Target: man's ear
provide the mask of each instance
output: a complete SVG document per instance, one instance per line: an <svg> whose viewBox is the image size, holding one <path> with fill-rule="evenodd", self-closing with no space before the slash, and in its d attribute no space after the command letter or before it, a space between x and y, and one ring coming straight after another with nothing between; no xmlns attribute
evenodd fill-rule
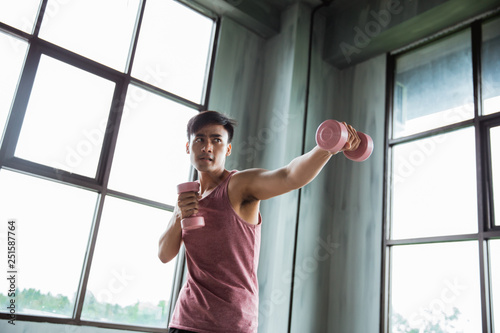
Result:
<svg viewBox="0 0 500 333"><path fill-rule="evenodd" d="M230 156L231 155L232 147L231 143L229 143L228 146L226 156Z"/></svg>
<svg viewBox="0 0 500 333"><path fill-rule="evenodd" d="M190 154L189 146L189 142L187 142L186 145L186 153L189 154Z"/></svg>

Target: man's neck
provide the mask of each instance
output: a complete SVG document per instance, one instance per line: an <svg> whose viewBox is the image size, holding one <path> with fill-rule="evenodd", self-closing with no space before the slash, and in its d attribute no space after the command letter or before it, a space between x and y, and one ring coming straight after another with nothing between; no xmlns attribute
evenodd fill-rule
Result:
<svg viewBox="0 0 500 333"><path fill-rule="evenodd" d="M203 196L205 192L210 192L216 187L223 181L226 179L230 172L226 169L222 169L222 170L215 172L199 172L200 186L200 195L202 195Z"/></svg>

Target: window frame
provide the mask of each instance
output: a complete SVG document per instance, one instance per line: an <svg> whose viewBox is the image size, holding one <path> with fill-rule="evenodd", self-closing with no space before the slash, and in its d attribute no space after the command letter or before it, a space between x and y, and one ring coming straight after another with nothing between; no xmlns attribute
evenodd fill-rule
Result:
<svg viewBox="0 0 500 333"><path fill-rule="evenodd" d="M32 33L30 34L1 22L0 31L10 36L26 41L28 45L20 76L3 135L0 139L0 168L23 173L73 186L90 190L98 193L98 197L85 257L74 305L72 318L48 317L36 315L16 314L16 321L43 322L60 324L79 325L135 331L165 332L166 327L146 327L134 325L81 320L82 310L104 205L105 196L111 196L168 211L173 212L174 206L113 190L107 188L127 91L131 84L200 112L208 108L211 86L215 63L217 44L220 28L220 17L213 12L187 1L175 0L179 4L187 7L213 20L213 26L201 103L199 104L131 76L134 59L147 0L141 0L135 23L125 71L121 72L44 40L38 37L44 14L49 0L41 0ZM116 83L95 177L88 177L53 168L14 156L29 98L34 82L39 62L42 55L48 56L72 66ZM167 320L169 321L184 278L185 256L183 247L176 258L174 281L171 291ZM9 319L9 313L0 313L0 319ZM195 172L191 169L191 179L194 180Z"/></svg>
<svg viewBox="0 0 500 333"><path fill-rule="evenodd" d="M500 19L497 11L464 23L452 29L442 32L402 49L387 54L386 81L386 105L384 155L384 193L382 255L381 284L381 295L380 332L390 332L391 324L391 251L394 246L426 244L447 242L476 241L479 249L479 267L482 332L492 332L493 329L489 248L489 239L500 239L500 226L494 224L492 176L489 129L500 125L500 112L487 115L482 115L481 82L482 24L491 19ZM392 148L400 144L414 142L434 135L447 133L467 127L473 127L475 132L478 233L421 237L406 239L391 239L392 185ZM471 28L471 40L474 111L474 118L409 135L396 138L392 137L395 86L396 66L396 58L400 55Z"/></svg>

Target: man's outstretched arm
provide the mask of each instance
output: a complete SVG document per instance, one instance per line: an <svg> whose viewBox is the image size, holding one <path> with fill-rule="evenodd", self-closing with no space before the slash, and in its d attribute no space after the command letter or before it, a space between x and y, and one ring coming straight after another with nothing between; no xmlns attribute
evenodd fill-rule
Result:
<svg viewBox="0 0 500 333"><path fill-rule="evenodd" d="M242 171L239 176L242 194L242 197L249 199L264 200L301 188L310 182L315 178L330 159L333 154L316 146L309 152L294 159L286 166L275 170L253 169ZM342 150L354 150L359 146L360 140L353 127L348 126L349 134L348 142Z"/></svg>

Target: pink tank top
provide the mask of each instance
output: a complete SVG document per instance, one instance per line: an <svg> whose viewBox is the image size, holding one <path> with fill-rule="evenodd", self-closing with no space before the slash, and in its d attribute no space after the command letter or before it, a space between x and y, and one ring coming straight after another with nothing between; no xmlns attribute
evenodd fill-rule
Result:
<svg viewBox="0 0 500 333"><path fill-rule="evenodd" d="M259 257L260 245L261 218L259 213L259 223L255 225L249 224L237 215L231 205L228 195L228 186L231 176L238 171L231 171L230 175L222 182L207 196L199 201L199 213L205 218L205 226L198 229L182 231L182 236L186 251L186 258L188 271L186 283L180 292L171 322L169 327L205 333L222 332L257 332L258 320L258 292L257 269Z"/></svg>

